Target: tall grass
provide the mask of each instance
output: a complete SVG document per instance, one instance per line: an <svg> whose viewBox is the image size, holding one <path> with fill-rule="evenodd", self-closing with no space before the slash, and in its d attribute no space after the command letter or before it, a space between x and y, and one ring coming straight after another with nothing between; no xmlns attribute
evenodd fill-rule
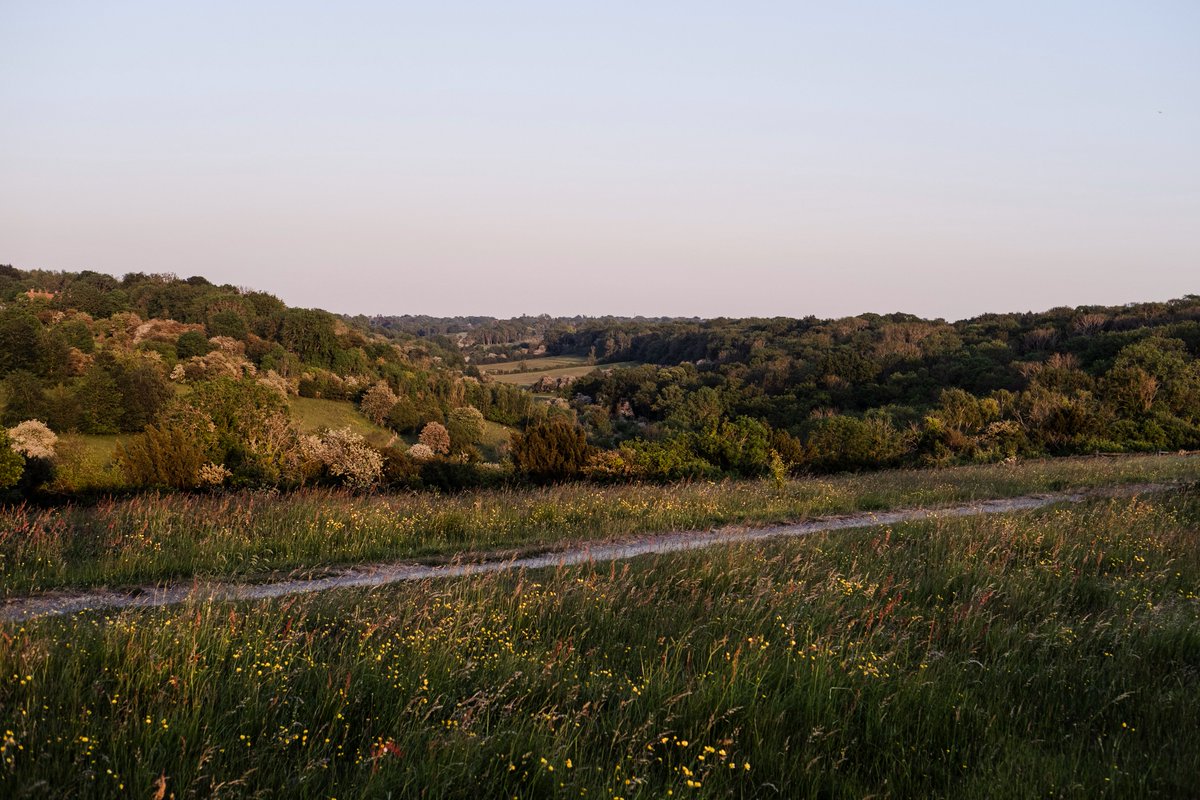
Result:
<svg viewBox="0 0 1200 800"><path fill-rule="evenodd" d="M907 506L927 506L990 497L1135 481L1194 480L1200 476L1200 459L1175 456L1145 456L1110 460L1074 459L921 471L895 471L783 482L760 481L620 486L570 485L552 488L470 492L448 496L429 493L357 496L327 491L308 491L285 495L244 493L213 496L147 495L81 507L0 509L0 597L68 586L141 583L176 578L230 578L286 570L309 570L342 563L420 557L442 557L466 551L540 548L568 541L607 539L634 533L696 529L728 524L763 524L829 514Z"/></svg>
<svg viewBox="0 0 1200 800"><path fill-rule="evenodd" d="M1190 797L1200 783L1200 597L1200 553L1196 546L1200 499L1194 491L997 517L941 520L606 565L411 585L246 605L212 604L51 620L0 629L0 796L151 796L159 780L174 797L624 797L954 797Z"/></svg>

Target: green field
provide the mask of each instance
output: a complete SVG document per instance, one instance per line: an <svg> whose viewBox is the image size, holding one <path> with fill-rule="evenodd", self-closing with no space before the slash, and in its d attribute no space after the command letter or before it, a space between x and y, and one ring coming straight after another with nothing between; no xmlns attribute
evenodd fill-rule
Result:
<svg viewBox="0 0 1200 800"><path fill-rule="evenodd" d="M288 404L294 421L301 432L314 433L323 428L335 429L348 427L354 432L361 435L372 445L382 447L394 442L399 438L393 432L368 420L352 402L313 398L289 397Z"/></svg>
<svg viewBox="0 0 1200 800"><path fill-rule="evenodd" d="M636 362L625 362L598 365L589 363L586 358L574 356L555 356L480 366L479 369L499 382L525 387L532 386L542 378L580 377L598 369L635 366Z"/></svg>
<svg viewBox="0 0 1200 800"><path fill-rule="evenodd" d="M95 435L65 434L60 436L57 445L58 461L56 472L55 488L67 491L100 490L118 488L125 483L116 461L120 443L130 435Z"/></svg>
<svg viewBox="0 0 1200 800"><path fill-rule="evenodd" d="M596 566L445 581L248 604L207 603L162 610L80 615L0 627L0 797L45 797L552 798L1191 797L1200 781L1196 704L1200 697L1200 499L1193 490L1004 516L946 519Z"/></svg>
<svg viewBox="0 0 1200 800"><path fill-rule="evenodd" d="M483 437L478 445L486 461L496 463L502 461L511 441L511 436L515 429L495 422L485 420Z"/></svg>
<svg viewBox="0 0 1200 800"><path fill-rule="evenodd" d="M1140 456L1116 459L1066 459L936 470L896 471L789 481L732 481L663 485L602 486L577 484L537 489L482 490L454 494L416 493L356 495L324 489L277 495L248 492L217 495L150 494L83 507L11 507L0 509L0 568L0 593L5 596L73 586L130 585L173 579L250 577L274 571L309 571L340 564L414 558L445 558L466 552L529 550L650 532L703 529L723 524L766 524L855 511L934 506L981 498L1140 481L1200 480L1200 459L1177 456Z"/></svg>
<svg viewBox="0 0 1200 800"><path fill-rule="evenodd" d="M413 444L418 440L416 435L400 435L384 427L376 425L366 418L353 403L342 401L293 397L288 400L292 415L299 430L306 433L312 433L324 428L340 428L349 427L376 447L400 444ZM501 461L510 439L513 428L485 420L483 439L478 443L486 461L493 462Z"/></svg>
<svg viewBox="0 0 1200 800"><path fill-rule="evenodd" d="M589 364L588 359L578 356L563 355L526 359L483 365L479 365L479 369L483 372L494 375L515 372L540 372L563 368L585 366Z"/></svg>

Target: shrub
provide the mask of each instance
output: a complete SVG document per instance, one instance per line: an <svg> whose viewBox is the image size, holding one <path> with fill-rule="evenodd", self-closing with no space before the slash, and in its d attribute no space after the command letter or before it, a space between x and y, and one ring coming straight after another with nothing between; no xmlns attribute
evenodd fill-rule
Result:
<svg viewBox="0 0 1200 800"><path fill-rule="evenodd" d="M567 419L556 417L543 422L533 424L523 433L514 434L512 438L512 457L517 470L524 475L535 480L561 480L579 477L591 453L584 430Z"/></svg>
<svg viewBox="0 0 1200 800"><path fill-rule="evenodd" d="M407 451L401 446L386 447L382 452L383 462L383 480L390 487L400 489L414 489L420 487L420 469L416 459L412 456L411 451ZM413 447L424 447L418 444Z"/></svg>
<svg viewBox="0 0 1200 800"><path fill-rule="evenodd" d="M445 426L436 422L430 422L424 426L419 437L420 443L427 446L436 454L446 454L450 451L451 439L449 432Z"/></svg>
<svg viewBox="0 0 1200 800"><path fill-rule="evenodd" d="M630 451L626 448L618 450L596 450L591 453L582 471L584 476L590 480L605 482L616 482L632 480L643 476L637 465L630 457Z"/></svg>
<svg viewBox="0 0 1200 800"><path fill-rule="evenodd" d="M480 442L484 433L484 418L482 413L477 409L471 406L465 406L451 410L448 416L446 426L452 443L455 449L463 450Z"/></svg>
<svg viewBox="0 0 1200 800"><path fill-rule="evenodd" d="M197 475L197 485L205 487L216 487L221 485L232 475L231 471L222 465L215 464L210 462L201 466Z"/></svg>
<svg viewBox="0 0 1200 800"><path fill-rule="evenodd" d="M436 455L430 446L422 443L416 443L407 452L409 457L416 461L426 461L434 459Z"/></svg>
<svg viewBox="0 0 1200 800"><path fill-rule="evenodd" d="M11 441L7 431L0 427L0 490L17 485L24 471L25 461L23 456L11 447Z"/></svg>
<svg viewBox="0 0 1200 800"><path fill-rule="evenodd" d="M394 430L401 433L418 433L426 422L441 422L444 418L443 411L435 399L430 397L423 397L417 398L405 397L400 399L390 410L387 419L387 424Z"/></svg>
<svg viewBox="0 0 1200 800"><path fill-rule="evenodd" d="M627 460L635 465L636 476L661 481L695 478L717 478L721 470L697 454L690 445L687 435L657 441L636 440L622 446L622 454L628 454Z"/></svg>
<svg viewBox="0 0 1200 800"><path fill-rule="evenodd" d="M748 417L740 417L734 421L724 420L700 433L692 434L692 446L699 457L726 472L747 477L756 477L765 474L771 466L770 430L762 423Z"/></svg>
<svg viewBox="0 0 1200 800"><path fill-rule="evenodd" d="M888 419L877 417L862 419L839 415L818 420L805 445L813 468L824 471L847 470L884 467L896 464L906 451L904 439Z"/></svg>
<svg viewBox="0 0 1200 800"><path fill-rule="evenodd" d="M327 476L351 488L366 489L377 483L383 475L383 454L368 445L362 436L346 428L326 430L316 435L303 437L302 449L307 459L320 467Z"/></svg>
<svg viewBox="0 0 1200 800"><path fill-rule="evenodd" d="M192 330L180 335L176 341L175 346L177 356L181 361L200 356L204 356L214 349L203 332Z"/></svg>
<svg viewBox="0 0 1200 800"><path fill-rule="evenodd" d="M184 489L194 488L200 484L201 469L211 462L211 438L203 435L202 425L193 425L183 418L176 418L159 425L151 425L141 434L120 446L118 460L130 484L138 486Z"/></svg>
<svg viewBox="0 0 1200 800"><path fill-rule="evenodd" d="M286 401L275 389L251 379L234 380L224 378L197 384L192 394L178 402L177 408L191 406L202 411L213 422L218 445L213 461L232 469L235 483L258 485L295 482L302 478L303 462L299 448L299 437L290 420Z"/></svg>
<svg viewBox="0 0 1200 800"><path fill-rule="evenodd" d="M360 407L365 416L377 425L383 425L399 398L385 381L380 381L375 384L364 394L360 403Z"/></svg>
<svg viewBox="0 0 1200 800"><path fill-rule="evenodd" d="M40 420L27 420L8 430L8 435L11 442L11 448L27 458L36 458L51 460L55 458L55 448L58 438L56 434Z"/></svg>
<svg viewBox="0 0 1200 800"><path fill-rule="evenodd" d="M420 465L420 476L424 486L445 491L454 491L472 488L492 488L504 485L511 476L511 471L494 464L475 464L444 460L426 461Z"/></svg>

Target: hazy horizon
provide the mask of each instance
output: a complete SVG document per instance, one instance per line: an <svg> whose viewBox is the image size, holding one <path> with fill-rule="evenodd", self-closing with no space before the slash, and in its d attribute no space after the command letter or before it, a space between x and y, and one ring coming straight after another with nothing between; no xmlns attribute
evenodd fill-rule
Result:
<svg viewBox="0 0 1200 800"><path fill-rule="evenodd" d="M267 290L291 304L353 314L804 317L903 312L948 319L1069 306L1164 300L1200 291L1200 6L1191 3L857 4L782 8L771 4L470 5L212 3L201 6L16 2L0 6L0 183L0 262L27 269L167 272Z"/></svg>

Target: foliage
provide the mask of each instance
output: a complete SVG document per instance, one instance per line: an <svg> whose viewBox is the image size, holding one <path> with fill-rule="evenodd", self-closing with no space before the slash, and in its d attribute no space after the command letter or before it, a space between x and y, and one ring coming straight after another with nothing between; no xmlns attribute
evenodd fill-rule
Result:
<svg viewBox="0 0 1200 800"><path fill-rule="evenodd" d="M290 309L283 313L280 331L280 341L286 349L295 353L305 362L315 366L328 368L332 366L338 349L333 316L323 311L304 309Z"/></svg>
<svg viewBox="0 0 1200 800"><path fill-rule="evenodd" d="M383 457L381 453L368 445L363 437L348 428L327 430L315 435L303 436L302 449L305 460L316 465L330 478L353 489L363 490L371 488L379 481L383 473Z"/></svg>
<svg viewBox="0 0 1200 800"><path fill-rule="evenodd" d="M378 425L383 425L388 418L391 411L399 399L389 386L386 381L379 381L370 388L363 396L360 402L360 407L367 418Z"/></svg>
<svg viewBox="0 0 1200 800"><path fill-rule="evenodd" d="M202 484L202 469L211 463L217 451L216 437L209 418L199 412L188 414L181 412L161 423L148 426L145 431L120 446L118 460L129 483L134 486L179 489L192 489Z"/></svg>
<svg viewBox="0 0 1200 800"><path fill-rule="evenodd" d="M424 461L428 461L436 458L436 452L428 445L420 442L411 446L407 452L412 459L419 462Z"/></svg>
<svg viewBox="0 0 1200 800"><path fill-rule="evenodd" d="M28 459L35 458L47 460L52 460L56 457L55 446L59 437L43 422L36 420L25 420L7 431L11 448Z"/></svg>
<svg viewBox="0 0 1200 800"><path fill-rule="evenodd" d="M419 438L419 443L427 447L435 454L442 455L449 453L451 446L451 437L446 427L437 422L429 422L422 428Z"/></svg>
<svg viewBox="0 0 1200 800"><path fill-rule="evenodd" d="M8 432L0 427L0 489L6 489L16 485L22 476L25 465L25 459L12 445L12 441Z"/></svg>
<svg viewBox="0 0 1200 800"><path fill-rule="evenodd" d="M540 481L570 479L580 475L588 461L591 449L582 428L561 416L531 425L525 432L513 434L511 454L517 470L531 479Z"/></svg>
<svg viewBox="0 0 1200 800"><path fill-rule="evenodd" d="M871 468L896 464L905 452L905 444L901 435L888 418L880 416L866 419L858 419L841 414L819 420L813 425L806 444L809 453L808 462L813 468L824 471L848 470Z"/></svg>
<svg viewBox="0 0 1200 800"><path fill-rule="evenodd" d="M482 440L484 433L484 416L479 410L471 406L464 406L451 410L447 416L446 427L454 449L461 450L477 444Z"/></svg>
<svg viewBox="0 0 1200 800"><path fill-rule="evenodd" d="M175 344L177 356L180 360L204 356L216 348L210 344L208 337L204 333L197 331L187 331L179 336Z"/></svg>
<svg viewBox="0 0 1200 800"><path fill-rule="evenodd" d="M203 279L131 273L119 279L95 272L65 273L4 268L0 277L0 379L4 379L2 424L38 418L58 433L137 433L168 415L175 389L269 374L272 388L311 398L359 403L369 418L407 436L432 423L444 424L455 460L479 459L476 409L486 421L530 429L559 413L579 420L589 444L610 453L588 456L586 474L607 480L663 479L948 464L1095 452L1200 449L1200 297L1113 307L1058 308L1036 314L990 314L953 323L901 314L868 314L842 319L654 319L521 317L511 320L415 317L345 318L314 309L291 309L273 296ZM302 480L295 437L275 411L252 412L250 426L219 425L219 459L237 484L291 486ZM541 369L556 378L542 387L558 395L549 402L505 381L535 377ZM269 418L267 442L251 428ZM383 446L391 434L380 431L371 442ZM168 373L185 386L169 386ZM576 471L537 480L568 478Z"/></svg>
<svg viewBox="0 0 1200 800"><path fill-rule="evenodd" d="M292 484L299 481L302 469L298 435L291 422L286 400L270 387L248 378L237 380L221 378L196 384L190 396L178 403L194 408L207 416L212 422L217 444L216 457L211 460L231 469L234 482L255 485Z"/></svg>

